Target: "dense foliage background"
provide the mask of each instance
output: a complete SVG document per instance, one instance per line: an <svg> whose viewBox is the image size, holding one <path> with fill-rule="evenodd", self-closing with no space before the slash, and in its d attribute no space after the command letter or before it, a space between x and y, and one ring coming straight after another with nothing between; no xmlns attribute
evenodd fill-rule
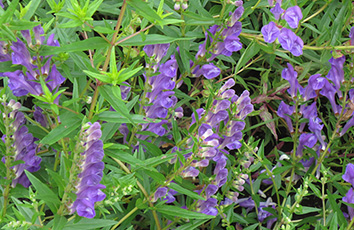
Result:
<svg viewBox="0 0 354 230"><path fill-rule="evenodd" d="M1 110L0 129L2 134L0 172L0 225L2 229L268 229L351 229L354 222L354 183L353 146L354 104L353 51L354 47L353 4L349 1L268 0L230 1L190 0L46 0L0 1L0 44Z"/></svg>

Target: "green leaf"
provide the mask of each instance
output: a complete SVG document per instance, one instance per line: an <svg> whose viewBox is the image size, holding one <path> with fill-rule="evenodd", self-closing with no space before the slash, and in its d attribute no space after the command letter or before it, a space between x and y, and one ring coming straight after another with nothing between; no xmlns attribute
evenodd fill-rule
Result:
<svg viewBox="0 0 354 230"><path fill-rule="evenodd" d="M177 38L158 34L148 34L147 36L146 34L146 39L143 40L141 36L136 36L129 39L118 44L121 46L143 46L151 44L158 44L171 43L176 41L187 40L192 40L196 38L192 37L187 37L183 38L175 37ZM124 39L123 37L121 40Z"/></svg>
<svg viewBox="0 0 354 230"><path fill-rule="evenodd" d="M320 212L321 210L322 209L312 207L302 206L301 208L301 212L297 212L295 208L295 213L299 215L301 215L313 212Z"/></svg>
<svg viewBox="0 0 354 230"><path fill-rule="evenodd" d="M253 42L251 44L247 46L246 50L244 51L243 52L235 68L235 70L234 72L236 73L248 62L258 53L260 49L260 45L255 41L251 41Z"/></svg>
<svg viewBox="0 0 354 230"><path fill-rule="evenodd" d="M203 224L207 221L209 220L190 220L190 222L181 226L180 225L177 229L176 227L176 230L191 230L196 228Z"/></svg>
<svg viewBox="0 0 354 230"><path fill-rule="evenodd" d="M97 26L93 28L93 30L100 33L108 34L112 34L116 31L112 29L107 27Z"/></svg>
<svg viewBox="0 0 354 230"><path fill-rule="evenodd" d="M74 230L72 229L79 230L98 229L100 228L113 226L113 225L117 223L117 221L110 220L106 219L90 219L84 218L79 221L80 222L74 223L72 221L66 224L63 230Z"/></svg>
<svg viewBox="0 0 354 230"><path fill-rule="evenodd" d="M38 179L29 172L26 169L25 172L28 178L32 184L35 188L37 193L36 198L45 201L45 202L51 210L53 213L57 213L58 209L58 208L61 203L58 197L52 190L48 188L48 186L44 184Z"/></svg>
<svg viewBox="0 0 354 230"><path fill-rule="evenodd" d="M101 95L105 98L114 109L121 114L126 118L134 125L135 125L135 123L130 115L126 105L125 104L122 100L122 99L115 97L113 93L113 89L112 86L104 85L99 87Z"/></svg>
<svg viewBox="0 0 354 230"><path fill-rule="evenodd" d="M180 135L179 128L177 122L173 117L172 120L172 129L173 137L175 141L175 143L176 143L180 142L181 138L181 133Z"/></svg>
<svg viewBox="0 0 354 230"><path fill-rule="evenodd" d="M121 160L121 161L129 164L135 167L141 166L144 165L144 162L135 157L131 154L121 150L115 150L108 148L104 150L106 155L116 159Z"/></svg>
<svg viewBox="0 0 354 230"><path fill-rule="evenodd" d="M59 230L63 229L67 222L67 219L64 217L57 214L55 214L53 224L53 230Z"/></svg>
<svg viewBox="0 0 354 230"><path fill-rule="evenodd" d="M42 56L47 56L60 53L63 52L68 52L83 51L109 47L110 44L102 38L100 37L93 37L82 41L73 42L73 43L59 47L53 46L43 46L43 49L41 49L40 54Z"/></svg>
<svg viewBox="0 0 354 230"><path fill-rule="evenodd" d="M29 30L36 26L40 25L42 23L38 22L33 22L25 20L18 20L14 21L11 21L9 24L10 29L13 30Z"/></svg>
<svg viewBox="0 0 354 230"><path fill-rule="evenodd" d="M171 183L167 186L170 188L180 193L188 196L196 200L205 200L205 198L201 196L196 193L184 188L181 186L175 183Z"/></svg>
<svg viewBox="0 0 354 230"><path fill-rule="evenodd" d="M15 0L10 3L10 4L7 8L5 12L0 18L0 25L2 25L4 23L13 16L16 9L19 4L19 0Z"/></svg>
<svg viewBox="0 0 354 230"><path fill-rule="evenodd" d="M128 123L132 123L131 121L135 122L136 123L156 123L160 122L160 120L148 118L146 118L142 115L134 114L129 117L132 119L129 119L123 116L119 112L109 111L104 111L98 115L98 119L109 122L116 123L121 123L119 124Z"/></svg>
<svg viewBox="0 0 354 230"><path fill-rule="evenodd" d="M97 79L102 82L108 83L112 83L112 78L104 74L100 73L96 73L91 71L85 70L82 71L90 77L90 78L94 80Z"/></svg>
<svg viewBox="0 0 354 230"><path fill-rule="evenodd" d="M30 20L31 18L34 14L38 8L41 2L41 0L31 0L31 2L27 4L26 8L28 8L27 12L26 13L23 18L23 19ZM18 29L21 30L23 29Z"/></svg>
<svg viewBox="0 0 354 230"><path fill-rule="evenodd" d="M40 142L42 144L47 144L51 145L70 134L73 131L78 128L81 124L83 115L79 116L74 116L68 119L63 120L62 124L61 124L52 130L51 130L49 134L43 138Z"/></svg>
<svg viewBox="0 0 354 230"><path fill-rule="evenodd" d="M193 219L211 219L216 217L214 216L205 214L191 211L178 207L169 205L162 205L156 207L158 212L171 216L177 216L182 218Z"/></svg>
<svg viewBox="0 0 354 230"><path fill-rule="evenodd" d="M152 9L146 2L139 0L130 0L126 2L131 6L135 8L139 15L153 23L160 22L162 21L162 19L157 13L157 12Z"/></svg>

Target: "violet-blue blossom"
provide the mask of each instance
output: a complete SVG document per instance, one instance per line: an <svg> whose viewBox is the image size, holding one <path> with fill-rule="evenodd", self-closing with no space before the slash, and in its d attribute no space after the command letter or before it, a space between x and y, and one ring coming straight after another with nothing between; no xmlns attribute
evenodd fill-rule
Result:
<svg viewBox="0 0 354 230"><path fill-rule="evenodd" d="M12 144L14 151L13 156L7 156L3 158L3 162L10 160L9 157L11 157L13 161L17 161L21 160L25 163L18 164L12 167L15 176L12 180L12 187L15 187L18 183L23 185L25 187L29 187L31 183L27 177L24 170L31 172L35 172L40 169L41 157L36 156L37 146L34 142L35 140L32 134L28 132L28 127L24 126L25 122L25 117L23 113L17 110L21 107L20 103L11 100L6 106L13 110L7 115L9 119L13 120L10 127L13 132L10 138L14 140ZM2 139L5 140L5 134Z"/></svg>
<svg viewBox="0 0 354 230"><path fill-rule="evenodd" d="M352 27L351 27L349 35L350 40L350 44L353 45L354 45L354 26Z"/></svg>
<svg viewBox="0 0 354 230"><path fill-rule="evenodd" d="M340 89L340 88L344 81L344 73L343 66L345 62L345 56L340 56L342 57L336 58L332 57L329 61L331 64L331 68L326 77L327 77L327 79L333 82L337 93L339 98L342 98L342 93Z"/></svg>
<svg viewBox="0 0 354 230"><path fill-rule="evenodd" d="M279 29L274 22L271 21L269 24L263 26L261 30L261 31L263 35L264 41L268 43L273 43L278 37L280 33L280 31Z"/></svg>
<svg viewBox="0 0 354 230"><path fill-rule="evenodd" d="M342 199L344 202L351 204L354 204L354 194L353 187L351 187L347 193ZM351 220L354 216L354 209L352 207L348 206L347 209L348 207L348 211L350 219Z"/></svg>
<svg viewBox="0 0 354 230"><path fill-rule="evenodd" d="M302 55L303 43L302 39L289 29L287 28L282 28L278 37L279 42L283 48L284 49L290 51L294 56L298 56Z"/></svg>
<svg viewBox="0 0 354 230"><path fill-rule="evenodd" d="M316 74L309 77L308 84L304 89L302 94L304 99L304 101L314 98L317 96L316 91L322 89L324 86L325 82L325 78L321 77L321 75L320 74Z"/></svg>
<svg viewBox="0 0 354 230"><path fill-rule="evenodd" d="M354 187L354 165L350 163L346 166L346 170L342 177L343 179L344 180L349 183Z"/></svg>
<svg viewBox="0 0 354 230"><path fill-rule="evenodd" d="M219 75L220 75L221 70L212 63L210 64L206 64L201 67L196 73L196 77L200 77L198 76L203 75L205 78L210 79L217 77Z"/></svg>
<svg viewBox="0 0 354 230"><path fill-rule="evenodd" d="M298 27L299 22L303 17L301 10L299 6L295 6L288 8L285 12L282 18L286 20L289 26L294 29Z"/></svg>
<svg viewBox="0 0 354 230"><path fill-rule="evenodd" d="M13 64L25 66L26 71L17 70L13 72L6 72L0 75L0 76L4 76L9 78L9 86L15 96L23 96L29 93L36 95L41 95L43 91L42 87L38 79L42 76L49 90L53 91L64 82L65 78L60 74L55 65L51 65L51 56L41 57L41 59L48 60L42 66L39 71L36 61L38 60L36 58L32 58L24 42L17 38L17 41L12 43L11 49L12 49L11 59ZM40 25L33 28L35 39L37 45L42 45L45 39L43 29ZM22 31L23 37L27 40L28 46L32 46L32 39L30 35L29 31ZM49 36L47 41L47 45L58 46L58 42L54 38L54 34ZM58 97L55 102L57 103Z"/></svg>
<svg viewBox="0 0 354 230"><path fill-rule="evenodd" d="M321 131L324 125L322 123L321 125L322 121L320 118L317 117L309 119L309 130L314 133L318 140L321 144L321 149L324 150L326 146L326 145L323 139L322 138Z"/></svg>
<svg viewBox="0 0 354 230"><path fill-rule="evenodd" d="M289 68L284 68L281 75L282 77L283 78L289 82L290 86L288 90L288 92L292 98L295 98L297 96L297 92L300 91L300 93L302 92L302 88L297 79L297 72L296 72L291 64L287 63L287 67Z"/></svg>
<svg viewBox="0 0 354 230"><path fill-rule="evenodd" d="M284 11L281 7L279 3L276 3L275 7L274 7L269 11L273 13L275 19L278 20L280 19L280 17L284 12Z"/></svg>
<svg viewBox="0 0 354 230"><path fill-rule="evenodd" d="M81 138L84 152L80 154L80 172L78 175L78 182L76 186L75 185L77 198L71 206L70 208L72 213L76 211L80 217L93 218L95 214L94 206L95 202L102 201L107 196L100 190L106 187L100 183L103 175L104 163L101 161L104 155L103 148L103 142L99 139L102 135L100 123L96 122L93 124L89 123L84 126L83 136Z"/></svg>
<svg viewBox="0 0 354 230"><path fill-rule="evenodd" d="M325 78L324 83L325 81L324 86L320 92L320 94L327 97L331 104L331 106L336 116L337 115L341 112L340 111L341 107L336 103L335 95L337 91L335 87L326 79Z"/></svg>
<svg viewBox="0 0 354 230"><path fill-rule="evenodd" d="M281 101L279 105L277 113L279 117L281 117L286 121L288 128L291 134L292 133L294 132L291 118L289 117L295 112L295 108L294 106L290 106L286 104L282 101Z"/></svg>

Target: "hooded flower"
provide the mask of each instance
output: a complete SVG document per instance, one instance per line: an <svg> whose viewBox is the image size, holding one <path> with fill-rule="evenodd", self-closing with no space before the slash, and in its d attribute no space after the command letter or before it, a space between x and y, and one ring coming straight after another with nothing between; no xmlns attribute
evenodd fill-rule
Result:
<svg viewBox="0 0 354 230"><path fill-rule="evenodd" d="M103 148L103 142L99 139L102 134L100 129L101 127L99 123L95 122L94 124L88 123L83 127L83 132L80 138L81 140L81 144L84 150L80 155L78 162L76 162L79 166L80 173L77 175L78 179L76 187L75 185L77 198L70 208L72 213L76 211L80 217L93 218L95 214L94 206L95 202L102 201L107 196L100 190L106 187L100 183L103 175L104 163L101 161L104 155Z"/></svg>
<svg viewBox="0 0 354 230"><path fill-rule="evenodd" d="M25 163L17 164L11 168L13 169L15 176L12 180L12 186L15 187L17 183L21 184L25 187L29 187L31 183L27 177L24 170L31 172L35 172L40 169L41 157L36 156L36 152L37 146L34 142L34 138L31 133L28 133L28 127L24 126L25 122L25 117L23 113L17 110L21 107L20 103L11 100L8 104L3 106L8 107L12 111L6 115L4 112L3 115L8 117L4 119L8 119L13 120L9 128L14 132L12 134L8 133L10 139L14 140L12 144L14 151L12 156L7 156L2 159L4 163L8 160L17 161L23 161ZM5 141L6 135L1 138Z"/></svg>
<svg viewBox="0 0 354 230"><path fill-rule="evenodd" d="M296 29L298 26L299 22L302 18L303 16L301 10L299 6L295 6L288 8L285 12L283 16L283 17L287 22L290 27L294 29Z"/></svg>

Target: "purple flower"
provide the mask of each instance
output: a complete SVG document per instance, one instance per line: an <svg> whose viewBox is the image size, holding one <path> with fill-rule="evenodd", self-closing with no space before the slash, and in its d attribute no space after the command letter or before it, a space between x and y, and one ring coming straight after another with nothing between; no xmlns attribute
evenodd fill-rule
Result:
<svg viewBox="0 0 354 230"><path fill-rule="evenodd" d="M263 35L264 39L265 42L269 43L273 43L278 37L280 33L280 30L279 30L274 22L270 22L270 23L262 27L261 31Z"/></svg>
<svg viewBox="0 0 354 230"><path fill-rule="evenodd" d="M40 107L36 106L35 107L35 112L34 110L33 116L36 122L40 123L42 127L47 127L48 123L47 120L48 119L44 116L43 111Z"/></svg>
<svg viewBox="0 0 354 230"><path fill-rule="evenodd" d="M348 191L346 195L342 200L347 203L354 204L354 194L353 187L351 187L349 191ZM348 211L350 219L351 220L354 216L354 209L352 207L348 206Z"/></svg>
<svg viewBox="0 0 354 230"><path fill-rule="evenodd" d="M354 112L353 112L351 117L344 126L340 133L340 136L343 136L347 131L350 127L354 126L354 115L353 117Z"/></svg>
<svg viewBox="0 0 354 230"><path fill-rule="evenodd" d="M35 66L32 63L32 59L30 54L25 44L18 38L17 37L17 42L13 42L11 48L13 50L12 57L12 63L15 64L19 64L24 66L30 71L34 71L32 70Z"/></svg>
<svg viewBox="0 0 354 230"><path fill-rule="evenodd" d="M232 52L234 52L238 51L242 49L242 42L241 44L239 37L238 39L238 35L230 35L232 36L228 36L224 41L224 46L227 51L231 52L231 54L225 56L231 56Z"/></svg>
<svg viewBox="0 0 354 230"><path fill-rule="evenodd" d="M20 103L11 100L6 106L12 110L8 115L7 119L13 120L10 127L13 133L8 133L9 137L14 140L12 146L14 150L14 155L10 156L13 161L17 161L21 160L25 162L11 167L15 174L15 178L12 179L12 187L15 187L17 183L21 184L25 187L29 187L31 183L30 182L25 173L24 170L31 172L35 172L40 169L41 157L36 156L36 152L37 146L34 142L34 137L28 131L27 127L24 126L25 122L25 118L23 113L17 110L21 107ZM4 162L11 159L5 156L2 160ZM2 138L4 140L5 138L5 134Z"/></svg>
<svg viewBox="0 0 354 230"><path fill-rule="evenodd" d="M337 115L340 113L340 106L336 104L335 96L336 92L337 92L335 87L326 79L325 78L325 82L324 86L320 92L320 94L326 97L327 97L331 104L333 110L336 116Z"/></svg>
<svg viewBox="0 0 354 230"><path fill-rule="evenodd" d="M228 170L225 168L222 169L218 172L216 176L215 181L217 185L218 186L220 187L226 183L228 174Z"/></svg>
<svg viewBox="0 0 354 230"><path fill-rule="evenodd" d="M321 77L321 75L320 74L316 74L309 77L308 84L303 91L302 95L303 95L305 101L306 101L317 96L316 91L317 90L319 90L323 88L325 84L325 78Z"/></svg>
<svg viewBox="0 0 354 230"><path fill-rule="evenodd" d="M216 216L218 212L215 206L217 206L217 200L214 198L208 198L207 200L203 201L199 201L199 206L200 212L205 214L207 215L211 215Z"/></svg>
<svg viewBox="0 0 354 230"><path fill-rule="evenodd" d="M199 174L199 170L195 169L196 168L189 166L191 167L189 167L181 173L182 177L197 177Z"/></svg>
<svg viewBox="0 0 354 230"><path fill-rule="evenodd" d="M288 8L285 12L282 19L285 19L289 25L290 27L294 29L298 27L299 22L303 17L301 10L299 6L295 6Z"/></svg>
<svg viewBox="0 0 354 230"><path fill-rule="evenodd" d="M218 188L219 187L213 184L209 184L205 190L206 196L208 198L209 198L217 192Z"/></svg>
<svg viewBox="0 0 354 230"><path fill-rule="evenodd" d="M303 42L300 37L296 36L296 34L289 29L285 28L282 28L278 37L278 39L283 49L290 51L294 56L299 56L302 54Z"/></svg>
<svg viewBox="0 0 354 230"><path fill-rule="evenodd" d="M353 45L354 43L354 25L350 30L349 36L350 38L350 44Z"/></svg>
<svg viewBox="0 0 354 230"><path fill-rule="evenodd" d="M275 7L270 10L273 14L276 20L279 20L281 15L282 13L283 15L284 11L281 7L279 3L276 3Z"/></svg>
<svg viewBox="0 0 354 230"><path fill-rule="evenodd" d="M322 121L320 118L316 117L309 119L309 130L314 133L318 140L321 144L321 149L324 150L326 146L326 145L323 140L321 135L321 131L324 125L321 125Z"/></svg>
<svg viewBox="0 0 354 230"><path fill-rule="evenodd" d="M81 173L78 174L79 183L76 187L77 191L77 198L70 208L72 213L76 211L79 215L88 218L92 218L95 216L94 203L102 200L107 196L100 190L106 187L100 183L103 174L104 164L102 161L104 155L103 150L103 142L99 139L102 135L100 123L96 122L94 124L88 123L83 128L83 133L81 137L81 141L82 145L85 150L80 156L79 162L83 162L79 164L79 166Z"/></svg>
<svg viewBox="0 0 354 230"><path fill-rule="evenodd" d="M231 16L231 20L230 27L232 27L241 17L244 12L244 8L242 5L240 6L232 13L230 11Z"/></svg>
<svg viewBox="0 0 354 230"><path fill-rule="evenodd" d="M302 88L299 83L297 79L297 72L296 72L291 64L287 63L288 68L283 69L281 77L283 78L289 82L290 86L290 87L288 90L288 92L292 98L295 98L297 96L297 92L299 89L300 93L302 92Z"/></svg>
<svg viewBox="0 0 354 230"><path fill-rule="evenodd" d="M305 134L301 134L299 138L299 144L296 151L296 155L298 156L302 156L303 154L302 152L305 146L310 147L308 148L313 148L316 143L317 143L317 139L315 135L311 133L303 133Z"/></svg>
<svg viewBox="0 0 354 230"><path fill-rule="evenodd" d="M284 101L281 101L279 105L277 113L279 117L282 117L286 122L289 129L290 133L292 133L294 132L292 122L290 116L295 112L295 108L294 106L290 106L284 103Z"/></svg>
<svg viewBox="0 0 354 230"><path fill-rule="evenodd" d="M196 73L196 77L200 77L198 76L202 75L208 79L211 79L217 77L219 75L220 75L221 70L212 63L210 64L206 64L201 67Z"/></svg>
<svg viewBox="0 0 354 230"><path fill-rule="evenodd" d="M316 102L313 102L310 106L302 105L300 107L300 112L303 116L303 117L307 119L311 119L315 117L317 117L317 111ZM300 132L302 132L306 124L307 123L301 123L299 129Z"/></svg>
<svg viewBox="0 0 354 230"><path fill-rule="evenodd" d="M168 188L167 190L167 187L159 187L156 191L154 195L153 202L156 202L158 199L163 197L166 196Z"/></svg>
<svg viewBox="0 0 354 230"><path fill-rule="evenodd" d="M349 183L354 187L354 165L350 163L346 166L346 170L342 177L343 179L344 180Z"/></svg>
<svg viewBox="0 0 354 230"><path fill-rule="evenodd" d="M326 76L328 80L330 80L333 82L337 92L339 98L342 98L342 93L340 90L340 88L344 81L344 74L343 65L345 61L345 56L341 56L343 57L335 58L332 57L329 61L331 64L331 69Z"/></svg>
<svg viewBox="0 0 354 230"><path fill-rule="evenodd" d="M165 56L170 45L170 44L166 43L168 44L160 44L150 45L146 45L143 49L147 56L152 57L155 59L156 63L159 63L164 56Z"/></svg>

